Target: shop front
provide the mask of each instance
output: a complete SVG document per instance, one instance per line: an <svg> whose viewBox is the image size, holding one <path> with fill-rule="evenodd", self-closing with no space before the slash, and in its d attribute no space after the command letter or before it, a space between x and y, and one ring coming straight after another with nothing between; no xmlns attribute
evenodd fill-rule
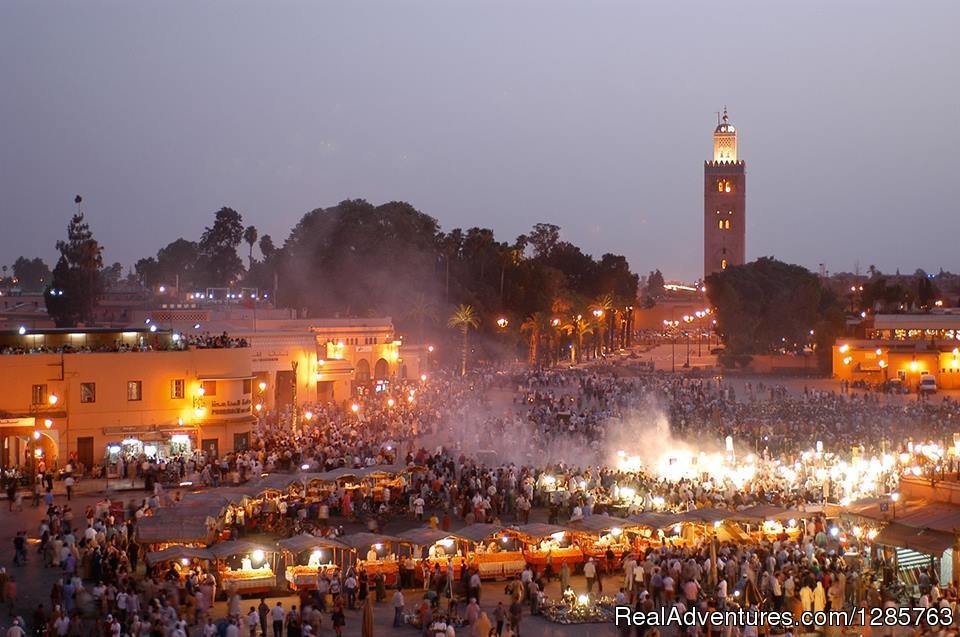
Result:
<svg viewBox="0 0 960 637"><path fill-rule="evenodd" d="M199 447L199 432L195 427L181 426L174 428L165 428L161 426L135 427L104 428L103 433L107 441L103 451L103 458L109 477L123 477L121 469L132 460L144 457L167 460L178 456L191 456Z"/></svg>
<svg viewBox="0 0 960 637"><path fill-rule="evenodd" d="M0 453L0 465L6 470L21 471L31 471L41 464L49 468L55 467L58 456L58 431L51 428L54 420L49 418L43 419L26 417L22 418L8 418L0 419L0 439L2 446L2 453Z"/></svg>

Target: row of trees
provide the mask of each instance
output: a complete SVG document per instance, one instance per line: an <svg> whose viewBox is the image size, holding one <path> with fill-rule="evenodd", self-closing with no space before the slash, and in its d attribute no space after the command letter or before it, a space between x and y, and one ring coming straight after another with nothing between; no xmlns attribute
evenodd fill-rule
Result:
<svg viewBox="0 0 960 637"><path fill-rule="evenodd" d="M137 260L129 280L150 291L164 285L185 292L214 287L248 286L276 293L275 304L304 310L314 316L392 316L401 331L422 342L448 337L444 319L458 306L470 306L476 324L467 328L491 338L479 339L477 347L488 348L525 342L532 362L552 362L568 351L574 360L619 346L626 338L628 310L637 298L638 280L623 255L605 254L596 260L562 237L559 226L541 223L511 241L499 241L491 229L476 227L442 232L437 220L400 201L375 206L363 200L348 200L329 208L318 208L304 215L278 248L271 237L244 223L242 215L232 208L222 207L198 239L178 238L152 256ZM101 248L85 220L77 197L77 210L68 227L67 239L57 244L60 257L46 287L47 307L57 324L66 326L91 321L94 307L107 286L123 278L120 264L104 267ZM498 328L496 319L503 318L512 328ZM246 247L246 264L239 254Z"/></svg>

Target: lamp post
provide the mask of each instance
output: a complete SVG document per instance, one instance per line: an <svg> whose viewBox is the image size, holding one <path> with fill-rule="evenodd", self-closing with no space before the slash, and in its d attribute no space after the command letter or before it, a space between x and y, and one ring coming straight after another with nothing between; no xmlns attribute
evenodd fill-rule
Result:
<svg viewBox="0 0 960 637"><path fill-rule="evenodd" d="M896 505L900 498L900 494L897 492L895 492L890 495L890 497L892 504L892 520L896 521L895 520L896 512Z"/></svg>
<svg viewBox="0 0 960 637"><path fill-rule="evenodd" d="M686 343L686 360L683 367L686 368L690 368L690 338L689 327L685 329ZM693 317L689 315L684 315L682 318L684 322L688 325L693 321Z"/></svg>

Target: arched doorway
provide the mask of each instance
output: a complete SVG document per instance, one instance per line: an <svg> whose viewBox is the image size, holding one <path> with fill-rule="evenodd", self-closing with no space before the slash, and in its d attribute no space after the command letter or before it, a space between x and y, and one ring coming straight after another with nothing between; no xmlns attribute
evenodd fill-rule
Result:
<svg viewBox="0 0 960 637"><path fill-rule="evenodd" d="M374 370L374 378L377 380L385 380L389 378L389 365L385 359L381 358L376 362Z"/></svg>
<svg viewBox="0 0 960 637"><path fill-rule="evenodd" d="M369 362L365 359L361 359L357 361L355 371L355 380L363 382L370 380L370 367Z"/></svg>

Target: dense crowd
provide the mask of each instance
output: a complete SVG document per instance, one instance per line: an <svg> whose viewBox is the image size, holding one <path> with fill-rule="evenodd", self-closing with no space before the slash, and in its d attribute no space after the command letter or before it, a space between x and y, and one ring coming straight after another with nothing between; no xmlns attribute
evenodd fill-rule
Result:
<svg viewBox="0 0 960 637"><path fill-rule="evenodd" d="M509 372L486 371L462 380L437 374L428 381L396 384L383 393L372 391L345 404L315 404L263 415L248 448L214 459L199 451L163 459L130 456L121 459L121 475L134 479L173 473L177 481L209 486L243 482L265 473L403 464L422 468L378 503L370 494L333 490L322 504L344 522L361 520L374 530L402 515L427 521L446 530L469 523L523 524L538 510L557 524L605 512L624 516L650 509L680 511L710 507L734 509L761 502L793 506L840 497L802 467L797 476L771 471L776 459L792 466L812 448L844 458L854 446L863 454L901 451L907 444L951 439L960 409L953 401L888 402L875 396L807 390L792 396L781 387L746 384L739 394L724 380L630 373L612 365L584 370ZM349 609L369 598L386 601L385 583L354 568L325 580L325 594L301 601L300 609L248 605L230 592L226 619L210 613L218 591L211 575L199 570L183 581L155 568L142 577L143 548L134 541L137 519L160 512L180 495L152 478L148 497L118 511L107 500L86 509L78 521L68 502L57 505L49 489L41 496L47 513L37 549L45 564L62 572L46 605L40 604L27 624L49 627L49 635L130 635L182 637L193 627L196 634L254 635L275 623L289 637L314 634L327 614L335 630L342 627ZM751 544L664 546L617 555L583 568L589 590L604 583L597 573L622 573L617 599L643 610L661 605L750 604L783 609L848 607L863 603L869 593L860 564L845 561L828 534L823 517L812 513L799 536ZM646 445L662 439L703 446L707 440L721 449L726 435L753 458L754 470L742 479L666 475L655 465L618 466L615 450L622 444ZM558 573L529 569L509 586L511 605L493 611L497 625L519 627L518 603L534 612L544 602L543 585ZM337 533L334 522L314 511L264 507L228 521L238 529L266 517L318 522L285 526L285 532ZM469 572L457 588L443 572L425 574L423 580L441 583L428 599L437 600L446 588L463 603L457 610L475 627L481 615L468 600L479 595ZM920 584L923 605L956 604L956 592L926 571ZM875 487L881 494L896 487L897 468L890 468ZM16 586L0 572L0 587L12 609L16 599ZM434 604L413 603L425 627L431 625ZM25 558L25 535L17 537L17 560ZM569 569L561 569L562 591L569 590ZM513 402L490 400L497 393L513 396ZM389 603L405 605L402 592Z"/></svg>

